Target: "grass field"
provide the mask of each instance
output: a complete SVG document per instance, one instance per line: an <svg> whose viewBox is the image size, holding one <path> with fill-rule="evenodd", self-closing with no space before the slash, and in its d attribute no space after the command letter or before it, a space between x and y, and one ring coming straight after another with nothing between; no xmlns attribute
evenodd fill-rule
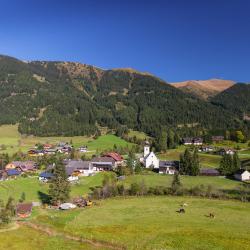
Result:
<svg viewBox="0 0 250 250"><path fill-rule="evenodd" d="M73 250L84 249L89 250L96 249L87 244L80 243L69 240L64 239L61 237L52 236L48 236L48 235L27 227L22 227L16 230L5 232L0 232L0 249L19 250L60 250L58 249L70 250L75 249Z"/></svg>
<svg viewBox="0 0 250 250"><path fill-rule="evenodd" d="M21 197L22 192L25 192L27 202L28 201L39 201L40 198L39 193L40 192L47 194L49 184L41 183L39 182L37 177L30 177L24 178L20 177L15 180L11 180L0 182L0 199L7 200L8 197L11 196L17 200ZM208 177L202 176L198 177L186 176L181 176L181 181L184 187L188 188L203 184L206 185L212 185L215 190L234 190L241 186L240 182L219 177ZM148 187L163 186L170 187L173 177L168 175L151 174L149 175L138 175L128 176L123 182L127 187L133 182L141 182L142 180L146 183ZM71 192L71 197L75 197L80 195L84 195L90 192L90 187L98 186L102 184L103 176L106 173L99 173L94 176L90 177L81 177L79 183L79 184L72 185Z"/></svg>
<svg viewBox="0 0 250 250"><path fill-rule="evenodd" d="M38 143L43 143L41 144L48 143L56 144L59 142L72 142L73 146L77 148L77 147L81 146L86 145L88 146L91 153L95 153L96 151L100 151L112 149L115 144L121 147L126 147L126 146L130 147L134 144L129 143L122 139L114 135L104 135L100 136L96 141L91 137L82 136L68 137L47 137L25 136L21 136L18 132L17 125L4 125L0 127L0 145L5 145L6 149L0 151L0 153L7 153L12 154L19 151L25 152L29 149L33 147Z"/></svg>
<svg viewBox="0 0 250 250"><path fill-rule="evenodd" d="M146 197L138 198L133 197L129 198L120 198L107 200L98 202L98 206L87 208L82 210L78 209L64 212L47 210L39 213L33 220L37 223L43 224L60 231L87 238L112 242L130 249L192 249L224 249L226 250L249 249L250 240L249 235L249 229L250 219L249 214L250 204L246 203L182 197ZM180 214L176 212L184 201L188 206L185 214ZM207 215L212 212L216 215L215 219L210 219Z"/></svg>
<svg viewBox="0 0 250 250"><path fill-rule="evenodd" d="M199 153L199 155L201 167L205 168L208 167L214 168L218 168L220 163L221 157L221 156L213 154L201 153ZM176 149L172 149L163 154L159 154L159 158L163 160L179 160L180 158L180 154L183 153L184 153L186 147L185 146L181 146Z"/></svg>

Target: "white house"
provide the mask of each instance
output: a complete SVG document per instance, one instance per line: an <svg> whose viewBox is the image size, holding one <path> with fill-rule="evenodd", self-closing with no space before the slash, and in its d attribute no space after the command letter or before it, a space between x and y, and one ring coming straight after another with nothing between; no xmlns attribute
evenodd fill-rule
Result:
<svg viewBox="0 0 250 250"><path fill-rule="evenodd" d="M236 172L234 176L236 180L245 181L246 181L250 180L250 172L246 170L242 169L240 169L240 170Z"/></svg>
<svg viewBox="0 0 250 250"><path fill-rule="evenodd" d="M172 175L179 171L179 165L180 165L179 161L160 161L159 164L159 173L162 174L167 174Z"/></svg>
<svg viewBox="0 0 250 250"><path fill-rule="evenodd" d="M158 170L159 166L159 160L154 153L155 152L150 151L150 146L148 142L146 142L144 148L144 152L143 156L140 160L141 163L147 168L157 168Z"/></svg>

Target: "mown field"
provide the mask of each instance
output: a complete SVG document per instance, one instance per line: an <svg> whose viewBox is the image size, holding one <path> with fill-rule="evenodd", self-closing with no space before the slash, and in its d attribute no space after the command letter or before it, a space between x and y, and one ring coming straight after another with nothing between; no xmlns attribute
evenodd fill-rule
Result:
<svg viewBox="0 0 250 250"><path fill-rule="evenodd" d="M33 222L43 225L49 226L54 229L59 231L86 238L104 241L114 243L129 249L201 249L226 249L224 250L249 249L250 244L249 231L250 218L249 216L250 204L231 201L224 201L182 197L131 197L129 198L118 198L99 201L97 206L83 209L78 209L71 211L59 211L45 210L37 212L37 216L33 217ZM184 202L188 204L185 214L180 214L176 212ZM207 217L210 212L216 214L214 219Z"/></svg>
<svg viewBox="0 0 250 250"><path fill-rule="evenodd" d="M91 137L82 136L66 137L45 137L25 136L21 136L18 132L17 125L4 125L0 127L0 146L4 145L5 149L0 151L0 153L7 153L12 154L19 151L25 152L29 149L34 147L38 143L43 143L41 144L48 143L56 144L59 142L72 142L73 146L77 148L86 144L91 152L92 153L98 152L105 150L109 150L113 149L114 145L121 147L131 147L133 144L126 141L116 136L111 134L103 135L95 140Z"/></svg>

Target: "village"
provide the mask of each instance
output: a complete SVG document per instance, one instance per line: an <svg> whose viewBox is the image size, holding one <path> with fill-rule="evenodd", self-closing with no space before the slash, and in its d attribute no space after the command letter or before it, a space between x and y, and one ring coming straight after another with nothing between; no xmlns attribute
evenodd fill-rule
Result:
<svg viewBox="0 0 250 250"><path fill-rule="evenodd" d="M127 178L124 176L119 176L119 173L118 169L127 168L131 159L128 159L128 156L123 156L117 152L113 151L106 152L87 160L70 158L71 152L75 150L83 154L88 152L88 146L81 146L76 149L69 143L60 142L56 145L50 144L36 145L35 148L28 150L27 154L31 160L19 161L12 161L5 165L3 169L0 172L0 181L6 181L24 177L28 177L37 178L40 183L49 183L53 180L54 176L55 163L50 164L41 169L37 163L36 159L44 157L52 157L56 155L62 157L68 181L72 185L77 184L82 177L90 177L102 172L112 172L117 173L117 178L120 180ZM181 170L181 164L180 160L165 160L159 159L156 153L151 150L151 144L146 140L143 145L143 152L140 154L136 154L132 160L132 168L135 168L136 165L140 165L142 170L149 172L151 171L160 175L171 175L173 176L180 173L183 174ZM202 138L183 138L181 142L184 147L189 148L196 148L199 153L210 154L216 154L221 156L226 155L230 155L231 156L238 153L235 149L217 147L210 145L204 144ZM92 205L92 203L88 198L76 197L71 202L60 204L62 210L75 208L76 206L81 207ZM21 218L27 217L31 215L32 207L37 205L40 203L35 201L32 203L18 203L16 207L17 211L17 215ZM218 177L227 178L222 174L221 174L219 169L213 168L200 168L198 176L203 176ZM250 172L245 168L240 167L233 175L234 179L238 181L246 182L250 180ZM212 138L214 142L220 142L224 140L224 136L216 136Z"/></svg>

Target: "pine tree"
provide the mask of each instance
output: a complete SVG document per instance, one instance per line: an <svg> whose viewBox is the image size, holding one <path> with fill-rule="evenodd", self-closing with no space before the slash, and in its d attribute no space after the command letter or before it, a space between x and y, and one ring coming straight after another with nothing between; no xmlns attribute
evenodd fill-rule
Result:
<svg viewBox="0 0 250 250"><path fill-rule="evenodd" d="M232 173L233 165L233 161L231 155L227 154L224 154L221 160L219 170L220 168L220 172L225 175L231 175Z"/></svg>
<svg viewBox="0 0 250 250"><path fill-rule="evenodd" d="M51 203L55 205L57 205L68 200L69 199L70 189L70 185L67 179L67 176L65 167L63 163L59 161L58 163L57 161L54 171L54 176L51 183L49 187L49 194L51 199Z"/></svg>
<svg viewBox="0 0 250 250"><path fill-rule="evenodd" d="M190 175L196 176L199 175L200 171L200 164L199 159L198 152L197 148L195 148L192 158L192 163Z"/></svg>
<svg viewBox="0 0 250 250"><path fill-rule="evenodd" d="M24 192L23 191L19 200L20 203L24 202L26 198L26 196Z"/></svg>
<svg viewBox="0 0 250 250"><path fill-rule="evenodd" d="M180 161L181 173L189 175L191 173L192 163L192 156L189 149L187 148L184 153L184 154L180 156Z"/></svg>
<svg viewBox="0 0 250 250"><path fill-rule="evenodd" d="M232 175L234 173L241 168L241 161L240 160L237 152L236 151L234 155L233 156L233 160L232 158L233 163L231 164L233 164Z"/></svg>
<svg viewBox="0 0 250 250"><path fill-rule="evenodd" d="M160 135L158 139L158 150L161 151L165 152L167 149L167 133L166 131L162 131L160 134Z"/></svg>

